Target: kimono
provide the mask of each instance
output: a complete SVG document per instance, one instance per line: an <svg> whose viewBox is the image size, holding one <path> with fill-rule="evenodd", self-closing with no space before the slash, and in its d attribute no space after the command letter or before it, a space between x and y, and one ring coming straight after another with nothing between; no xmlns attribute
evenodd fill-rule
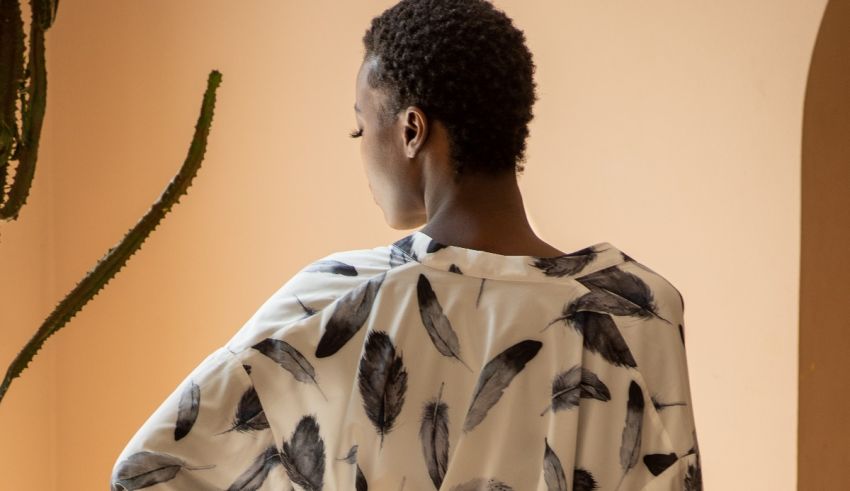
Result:
<svg viewBox="0 0 850 491"><path fill-rule="evenodd" d="M238 490L326 491L375 490L657 491L702 490L701 466L686 359L682 295L668 280L606 241L555 257L511 256L444 244L417 230L385 246L335 252L306 265L267 299L226 344L208 355L175 389L138 430L115 461L110 481L111 490Z"/></svg>

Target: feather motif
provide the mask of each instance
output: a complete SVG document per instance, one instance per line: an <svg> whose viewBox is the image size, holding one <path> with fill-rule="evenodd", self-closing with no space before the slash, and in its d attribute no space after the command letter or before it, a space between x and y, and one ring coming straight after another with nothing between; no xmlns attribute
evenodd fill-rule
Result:
<svg viewBox="0 0 850 491"><path fill-rule="evenodd" d="M592 491L597 488L597 484L594 478L590 472L581 468L575 468L573 478L573 491Z"/></svg>
<svg viewBox="0 0 850 491"><path fill-rule="evenodd" d="M614 294L606 290L594 289L580 297L572 304L575 311L591 311L623 316L627 315L645 319L653 316L654 314L645 308L635 304L629 300Z"/></svg>
<svg viewBox="0 0 850 491"><path fill-rule="evenodd" d="M486 278L482 277L480 283L478 294L476 300L476 309L479 305L481 296L485 283Z"/></svg>
<svg viewBox="0 0 850 491"><path fill-rule="evenodd" d="M420 273L417 284L417 296L420 316L428 334L437 350L443 355L457 359L471 372L472 370L460 357L460 348L457 335L448 318L445 314L429 281L425 275Z"/></svg>
<svg viewBox="0 0 850 491"><path fill-rule="evenodd" d="M305 305L297 295L293 294L293 296L301 307L304 312L304 316L302 318L306 318L311 316L317 312L317 310L307 305Z"/></svg>
<svg viewBox="0 0 850 491"><path fill-rule="evenodd" d="M231 428L217 434L226 433L235 430L239 432L257 431L269 428L269 424L255 389L252 385L242 395L236 409L233 423Z"/></svg>
<svg viewBox="0 0 850 491"><path fill-rule="evenodd" d="M336 460L341 460L351 464L355 464L356 468L355 487L356 491L368 491L368 484L357 461L357 457L358 445L356 444L349 449L347 456Z"/></svg>
<svg viewBox="0 0 850 491"><path fill-rule="evenodd" d="M598 354L614 365L621 366L636 367L637 365L626 342L615 323L609 314L587 311L580 311L576 312L571 301L563 310L563 315L548 323L543 329L544 330L554 323L562 320L567 322L583 336L583 346L587 349Z"/></svg>
<svg viewBox="0 0 850 491"><path fill-rule="evenodd" d="M324 327L324 331L316 349L315 356L319 358L331 356L344 346L364 324L371 312L373 304L382 283L386 275L386 271L362 283L338 299L333 312Z"/></svg>
<svg viewBox="0 0 850 491"><path fill-rule="evenodd" d="M357 276L358 272L354 266L338 260L330 259L325 259L316 261L309 265L303 270L306 272L326 272L348 276Z"/></svg>
<svg viewBox="0 0 850 491"><path fill-rule="evenodd" d="M515 344L497 355L485 365L480 374L474 393L472 401L467 411L464 427L464 432L471 430L483 420L489 410L501 397L505 389L514 378L539 351L543 343L536 340L526 339Z"/></svg>
<svg viewBox="0 0 850 491"><path fill-rule="evenodd" d="M448 431L448 409L446 404L440 400L445 382L442 382L438 393L437 398L430 401L423 407L419 436L427 469L435 488L439 489L443 482L448 464L449 447L450 443Z"/></svg>
<svg viewBox="0 0 850 491"><path fill-rule="evenodd" d="M626 417L622 435L620 453L620 463L625 472L634 467L638 460L641 444L642 423L644 410L644 398L643 393L639 385L632 379L629 388Z"/></svg>
<svg viewBox="0 0 850 491"><path fill-rule="evenodd" d="M315 385L326 401L327 398L316 380L316 371L312 365L300 351L290 344L283 340L272 338L267 338L252 347L257 350L277 363L283 368L292 374L294 378L300 382Z"/></svg>
<svg viewBox="0 0 850 491"><path fill-rule="evenodd" d="M350 464L356 463L358 446L359 445L355 444L349 449L348 453L345 457L336 460L342 460Z"/></svg>
<svg viewBox="0 0 850 491"><path fill-rule="evenodd" d="M610 393L607 387L598 377L595 373L579 365L575 366L555 376L552 383L552 403L539 415L543 416L550 408L554 411L565 410L577 406L581 397L597 399L604 402L610 400Z"/></svg>
<svg viewBox="0 0 850 491"><path fill-rule="evenodd" d="M366 479L359 465L357 465L356 470L355 491L368 491L368 484Z"/></svg>
<svg viewBox="0 0 850 491"><path fill-rule="evenodd" d="M657 317L669 323L668 321L659 315L653 292L641 278L616 266L606 268L575 279L591 291L587 300L596 303L593 308L603 308L606 304L612 314L619 315L632 315L641 318ZM600 310L605 313L609 310ZM578 310L585 310L583 307Z"/></svg>
<svg viewBox="0 0 850 491"><path fill-rule="evenodd" d="M698 459L697 465L689 464L687 469L687 473L684 480L684 491L703 491L703 485L701 473L701 467Z"/></svg>
<svg viewBox="0 0 850 491"><path fill-rule="evenodd" d="M444 248L448 247L447 245L439 242L433 239L431 239L428 244L426 248L426 252L428 253L432 253Z"/></svg>
<svg viewBox="0 0 850 491"><path fill-rule="evenodd" d="M513 488L499 480L493 479L476 478L455 486L451 488L451 491L513 491Z"/></svg>
<svg viewBox="0 0 850 491"><path fill-rule="evenodd" d="M644 463L650 472L655 476L660 474L676 461L679 457L674 453L667 454L646 454L643 459Z"/></svg>
<svg viewBox="0 0 850 491"><path fill-rule="evenodd" d="M200 398L200 388L195 382L190 380L184 387L179 400L178 405L177 419L174 430L174 437L175 441L180 440L188 434L197 419L199 410Z"/></svg>
<svg viewBox="0 0 850 491"><path fill-rule="evenodd" d="M591 262L595 259L599 251L591 247L587 247L580 250L567 254L560 255L555 257L535 257L535 261L529 265L539 269L547 276L557 277L570 276L580 272Z"/></svg>
<svg viewBox="0 0 850 491"><path fill-rule="evenodd" d="M396 241L391 245L389 263L390 268L392 268L413 260L419 260L412 249L414 236L410 234Z"/></svg>
<svg viewBox="0 0 850 491"><path fill-rule="evenodd" d="M392 430L396 419L400 413L404 402L407 388L407 373L404 367L402 357L398 355L389 335L382 331L370 331L359 363L358 382L363 401L363 405L365 412L381 438L382 447L384 435Z"/></svg>
<svg viewBox="0 0 850 491"><path fill-rule="evenodd" d="M677 402L663 403L658 401L653 394L650 398L655 409L659 411L667 407L674 406L686 406L688 402L681 401Z"/></svg>
<svg viewBox="0 0 850 491"><path fill-rule="evenodd" d="M129 456L121 461L116 468L112 481L112 491L131 491L147 487L173 479L181 469L195 470L212 468L216 465L198 466L189 466L181 459L175 456L164 453L147 451L140 451Z"/></svg>
<svg viewBox="0 0 850 491"><path fill-rule="evenodd" d="M318 491L322 489L325 469L325 450L324 443L320 435L320 428L314 416L306 415L301 418L289 441L283 443L283 450L280 455L285 469L291 481L300 486L306 491Z"/></svg>
<svg viewBox="0 0 850 491"><path fill-rule="evenodd" d="M549 445L548 440L544 438L545 447L544 462L544 479L546 483L548 491L568 491L568 484L566 480L566 476L559 458Z"/></svg>
<svg viewBox="0 0 850 491"><path fill-rule="evenodd" d="M281 464L279 453L275 445L270 445L263 453L259 454L248 468L232 484L227 491L258 491L264 483L270 471L277 465Z"/></svg>
<svg viewBox="0 0 850 491"><path fill-rule="evenodd" d="M693 445L688 453L694 453L696 457L695 465L693 464L689 464L684 482L684 487L685 491L703 491L703 484L701 472L701 458L698 441L696 435L695 429L692 429L692 437Z"/></svg>

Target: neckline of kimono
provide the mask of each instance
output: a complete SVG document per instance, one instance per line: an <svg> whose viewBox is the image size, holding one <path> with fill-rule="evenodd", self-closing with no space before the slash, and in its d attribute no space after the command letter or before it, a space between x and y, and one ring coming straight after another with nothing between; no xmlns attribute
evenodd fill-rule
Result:
<svg viewBox="0 0 850 491"><path fill-rule="evenodd" d="M391 244L391 248L395 253L404 255L408 259L436 269L484 278L530 281L561 282L591 273L623 262L626 256L616 247L608 241L599 242L565 254L547 257L528 255L505 255L453 245L443 244L420 230L416 230Z"/></svg>

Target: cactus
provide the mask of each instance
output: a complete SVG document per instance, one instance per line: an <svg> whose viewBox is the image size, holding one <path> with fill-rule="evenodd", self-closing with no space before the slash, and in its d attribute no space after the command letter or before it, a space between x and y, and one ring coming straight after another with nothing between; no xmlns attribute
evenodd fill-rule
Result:
<svg viewBox="0 0 850 491"><path fill-rule="evenodd" d="M41 127L46 105L46 74L44 60L44 33L55 20L59 0L31 0L32 20L30 31L31 44L27 69L23 70L23 31L19 0L0 0L0 103L2 107L2 119L0 123L0 181L3 189L0 198L0 219L17 219L20 209L26 201L33 178ZM48 338L67 324L70 319L110 281L147 238L182 195L186 193L203 160L215 105L216 91L221 81L221 73L214 69L208 76L207 84L193 138L186 158L178 173L168 184L158 199L138 222L125 235L119 243L109 249L96 264L57 305L11 363L0 385L0 403L5 395L13 379L19 376ZM6 185L8 164L10 160L18 160L14 183L7 189ZM21 104L22 128L19 133L16 113L16 103L19 99Z"/></svg>
<svg viewBox="0 0 850 491"><path fill-rule="evenodd" d="M45 31L53 24L58 6L58 0L31 0L30 48L26 68L24 68L24 34L19 0L0 0L0 103L2 107L2 118L0 122L0 182L3 188L0 203L0 220L16 219L28 196L33 179L46 103ZM7 191L6 183L10 159L18 161L14 182ZM19 131L16 114L18 100L21 105L22 123Z"/></svg>

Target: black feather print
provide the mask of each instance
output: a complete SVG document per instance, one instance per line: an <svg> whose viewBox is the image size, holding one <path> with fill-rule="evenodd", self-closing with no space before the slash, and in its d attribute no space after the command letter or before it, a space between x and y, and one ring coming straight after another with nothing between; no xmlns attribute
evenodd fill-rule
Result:
<svg viewBox="0 0 850 491"><path fill-rule="evenodd" d="M401 355L397 353L390 337L385 331L370 331L367 338L359 364L358 376L358 384L365 412L381 439L380 445L382 446L385 435L393 429L395 421L400 413L404 403L407 389L407 374Z"/></svg>
<svg viewBox="0 0 850 491"><path fill-rule="evenodd" d="M424 405L421 417L421 423L419 435L424 459L430 477L436 489L441 487L448 465L449 448L448 409L446 403L442 401L442 393L445 382L442 381L437 397Z"/></svg>
<svg viewBox="0 0 850 491"><path fill-rule="evenodd" d="M318 311L304 304L297 295L293 295L297 301L304 311L304 316L301 318L306 318L312 316Z"/></svg>
<svg viewBox="0 0 850 491"><path fill-rule="evenodd" d="M563 320L577 330L583 336L583 346L590 351L597 353L612 364L619 366L638 367L626 342L610 315L591 311L583 311L575 312L570 302L563 310L563 315L548 323L543 329L544 330L554 323Z"/></svg>
<svg viewBox="0 0 850 491"><path fill-rule="evenodd" d="M641 444L643 415L644 411L644 398L643 393L639 385L633 379L629 386L626 416L622 434L620 450L620 463L623 469L623 475L620 481L624 478L629 469L633 468L638 462Z"/></svg>
<svg viewBox="0 0 850 491"><path fill-rule="evenodd" d="M412 250L414 235L410 234L395 242L391 245L390 250L389 267L392 268L408 262L412 260L418 260L414 250Z"/></svg>
<svg viewBox="0 0 850 491"><path fill-rule="evenodd" d="M548 491L568 491L568 484L566 480L566 476L559 458L554 451L548 444L548 440L544 438L545 447L543 472Z"/></svg>
<svg viewBox="0 0 850 491"><path fill-rule="evenodd" d="M236 430L235 431L243 433L251 431L259 431L269 428L269 424L255 389L252 385L242 395L236 409L234 419L230 429L220 432L218 435Z"/></svg>
<svg viewBox="0 0 850 491"><path fill-rule="evenodd" d="M689 464L687 469L687 473L684 480L684 491L702 491L703 488L702 483L701 470L698 465Z"/></svg>
<svg viewBox="0 0 850 491"><path fill-rule="evenodd" d="M667 454L648 454L644 455L643 460L644 463L650 472L655 476L660 474L676 461L679 457L674 453L669 453Z"/></svg>
<svg viewBox="0 0 850 491"><path fill-rule="evenodd" d="M698 441L696 435L695 428L692 432L692 438L693 444L689 452L695 454L696 458L695 464L689 464L684 482L684 489L687 491L703 491L703 484L701 472L701 458Z"/></svg>
<svg viewBox="0 0 850 491"><path fill-rule="evenodd" d="M435 292L426 276L420 272L417 284L417 296L420 316L429 336L437 350L443 355L457 359L471 372L474 371L460 358L460 347L457 335L448 318L443 311Z"/></svg>
<svg viewBox="0 0 850 491"><path fill-rule="evenodd" d="M432 253L444 248L448 246L433 239L431 239L428 244L426 248L426 252L428 253Z"/></svg>
<svg viewBox="0 0 850 491"><path fill-rule="evenodd" d="M274 361L284 369L291 373L296 380L300 382L315 385L325 400L327 400L326 396L319 385L316 376L316 372L313 366L300 351L290 344L283 340L272 338L267 338L252 347Z"/></svg>
<svg viewBox="0 0 850 491"><path fill-rule="evenodd" d="M679 401L681 402L662 403L658 401L653 394L650 398L655 409L658 411L662 410L667 407L672 406L686 406L688 403Z"/></svg>
<svg viewBox="0 0 850 491"><path fill-rule="evenodd" d="M383 272L362 283L338 299L332 315L325 324L323 333L316 349L315 356L320 358L331 356L344 346L365 323L371 312L375 298L387 273Z"/></svg>
<svg viewBox="0 0 850 491"><path fill-rule="evenodd" d="M275 297L264 319L288 309L298 317L322 314L310 344L282 336L265 338L260 329L242 334L244 356L234 353L248 376L241 389L223 391L195 376L186 382L156 426L157 434L134 442L134 450L158 451L176 459L150 474L171 481L159 486L147 485L140 491L209 480L212 473L226 475L218 489L232 491L339 489L368 491L369 485L394 491L491 489L506 490L540 486L540 490L599 491L599 477L615 465L609 488L622 490L654 476L673 478L678 489L702 491L700 462L695 443L688 452L669 443L681 441L690 405L680 382L680 354L686 335L673 295L659 278L622 261L611 249L599 254L590 247L574 261L553 261L526 266L527 279L512 265L481 261L499 256L474 257L462 250L414 235L387 250L364 251L309 265L307 283ZM357 432L344 425L332 433L321 414L314 416L313 448L321 448L321 459L301 460L296 436L302 415L272 414L270 400L285 403L295 385L314 393L315 409L351 388L352 379L328 378L319 356L353 360L361 399L338 423L358 421ZM564 332L578 343L578 351L528 352L523 362L496 364L497 356L526 340L549 345L536 331L546 325ZM503 436L544 435L544 447L530 469L520 470L511 450L528 442L506 440L489 446L482 441L457 438L464 432L503 432L512 429ZM630 377L635 379L645 410L670 411L682 425L665 428L638 424L635 398L629 408ZM616 261L619 267L636 275L656 291L644 291L632 280L624 296L593 277ZM640 359L642 373L665 373L652 394L629 368L635 368L638 352L630 352L631 333L639 334L658 351ZM195 449L206 408L224 400L229 411L210 432L231 431ZM408 448L419 446L412 471L392 464L385 470L387 453L400 444ZM613 409L620 422L594 417L576 427L569 413L586 404L588 408ZM656 321L656 311L676 325L682 343L654 343L658 336L675 334ZM242 441L262 443L225 462L219 458L227 448ZM357 440L379 437L388 450L358 454ZM458 363L465 366L456 376L475 375L470 381L444 377L442 369ZM404 269L391 276L372 276L387 269L388 254ZM407 336L420 320L434 347L424 345L420 334ZM507 317L532 321L532 325L492 325ZM280 387L251 386L251 382L282 377ZM607 363L590 370L585 366L592 351ZM572 441L578 445L569 461L562 443ZM198 464L217 464L218 471L194 470ZM192 425L191 408L203 402L199 415ZM273 363L245 361L260 353ZM574 440L576 428L588 430L585 439ZM326 313L320 297L335 299ZM410 279L417 279L417 298L412 297ZM430 365L417 359L420 354L430 355ZM670 431L672 439L658 438L663 430ZM139 488L141 476L126 484ZM626 370L606 370L608 363ZM476 336L466 337L469 328L476 329ZM284 466L283 445L289 446ZM517 411L531 410L523 419ZM488 465L476 466L480 456ZM192 384L199 386L193 398Z"/></svg>
<svg viewBox="0 0 850 491"><path fill-rule="evenodd" d="M573 491L592 491L597 489L597 484L592 474L588 471L584 469L576 467L573 476Z"/></svg>
<svg viewBox="0 0 850 491"><path fill-rule="evenodd" d="M461 484L459 484L451 488L451 491L513 491L513 488L499 480L493 479L476 478Z"/></svg>
<svg viewBox="0 0 850 491"><path fill-rule="evenodd" d="M479 306L480 300L483 290L486 278L481 278L478 294L476 300L476 308Z"/></svg>
<svg viewBox="0 0 850 491"><path fill-rule="evenodd" d="M316 261L308 266L303 270L306 272L326 272L348 276L357 276L358 272L354 266L335 259L327 259Z"/></svg>
<svg viewBox="0 0 850 491"><path fill-rule="evenodd" d="M635 260L629 256L625 253L621 252L621 254L625 260L644 270L645 270L657 276L662 276L647 266ZM680 301L680 307L683 313L684 311L684 299L680 291L674 285L670 284L670 285L677 295Z"/></svg>
<svg viewBox="0 0 850 491"><path fill-rule="evenodd" d="M355 491L368 491L368 484L362 470L357 462L357 455L358 445L354 444L349 450L347 456L338 460L342 460L350 464L355 464L356 468L355 485Z"/></svg>
<svg viewBox="0 0 850 491"><path fill-rule="evenodd" d="M614 294L606 290L594 289L575 300L573 307L575 311L591 311L622 316L632 316L643 319L650 318L656 315L645 308L638 305L629 300Z"/></svg>
<svg viewBox="0 0 850 491"><path fill-rule="evenodd" d="M356 466L355 491L368 491L368 484L366 479L359 465Z"/></svg>
<svg viewBox="0 0 850 491"><path fill-rule="evenodd" d="M553 257L535 257L535 261L529 265L541 270L546 276L557 277L569 276L580 272L591 262L597 257L599 251L590 246L571 253Z"/></svg>
<svg viewBox="0 0 850 491"><path fill-rule="evenodd" d="M356 463L358 446L359 445L355 444L349 449L348 454L344 457L336 460L342 460L350 464Z"/></svg>
<svg viewBox="0 0 850 491"><path fill-rule="evenodd" d="M276 466L282 463L276 445L270 445L263 453L259 454L251 464L231 485L227 491L256 491L260 489L264 483L270 471Z"/></svg>
<svg viewBox="0 0 850 491"><path fill-rule="evenodd" d="M552 382L552 403L539 414L543 416L550 408L555 411L570 409L579 405L580 397L591 398L605 402L610 400L611 396L608 388L598 377L595 373L579 365L575 365L568 370L557 374Z"/></svg>
<svg viewBox="0 0 850 491"><path fill-rule="evenodd" d="M174 430L174 438L176 442L188 434L196 421L198 416L200 401L200 387L194 381L190 380L184 387L179 400L178 405L177 419Z"/></svg>
<svg viewBox="0 0 850 491"><path fill-rule="evenodd" d="M575 279L593 292L603 292L619 299L618 308L626 312L622 314L611 312L617 315L633 315L643 319L653 316L663 320L669 324L668 320L659 315L658 308L655 302L654 295L648 284L635 274L623 270L615 265L577 278ZM631 307L626 306L631 303Z"/></svg>
<svg viewBox="0 0 850 491"><path fill-rule="evenodd" d="M325 460L325 446L320 434L320 426L313 415L305 415L300 420L289 441L283 442L283 450L280 455L283 464L289 478L292 482L299 485L306 491L318 491L322 489L324 480Z"/></svg>
<svg viewBox="0 0 850 491"><path fill-rule="evenodd" d="M112 478L112 491L131 491L155 485L173 479L181 469L192 470L210 469L216 465L192 466L177 457L166 453L147 451L140 451L128 456L119 463Z"/></svg>
<svg viewBox="0 0 850 491"><path fill-rule="evenodd" d="M470 406L467 411L463 429L465 433L477 426L485 417L488 412L500 399L505 389L530 360L534 358L542 346L542 342L530 339L526 339L515 344L498 354L484 366L480 373Z"/></svg>

